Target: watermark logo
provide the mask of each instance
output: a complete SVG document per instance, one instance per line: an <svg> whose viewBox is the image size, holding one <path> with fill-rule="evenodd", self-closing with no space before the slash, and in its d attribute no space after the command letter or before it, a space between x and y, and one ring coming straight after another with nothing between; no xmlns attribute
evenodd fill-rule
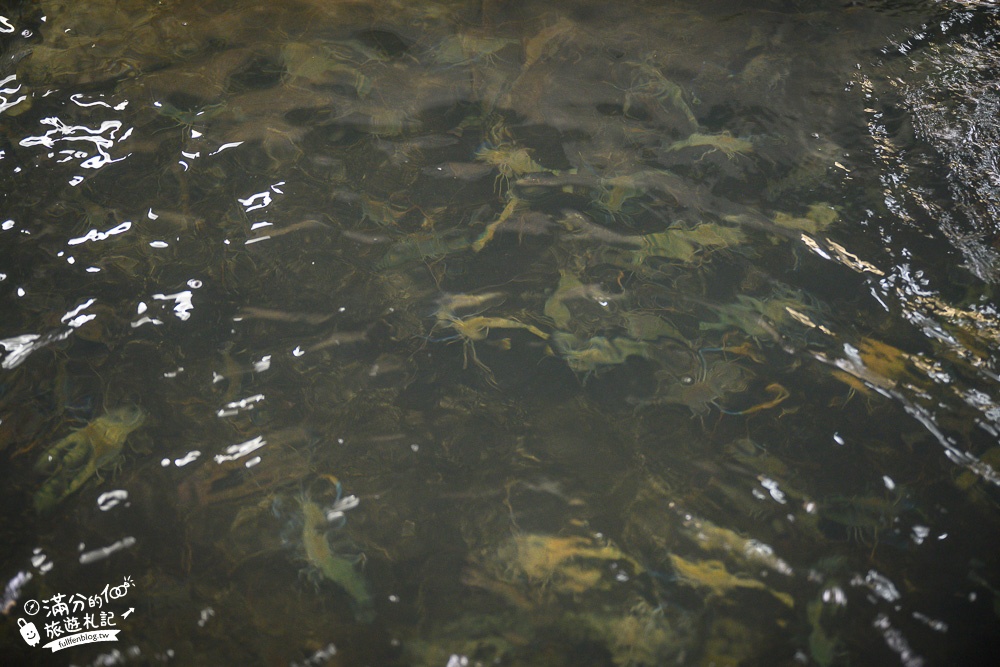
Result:
<svg viewBox="0 0 1000 667"><path fill-rule="evenodd" d="M18 623L22 637L31 646L37 646L40 641L40 636L35 625L31 622L26 621L26 620L22 618L18 619Z"/></svg>
<svg viewBox="0 0 1000 667"><path fill-rule="evenodd" d="M60 593L54 595L40 603L36 600L27 600L23 606L25 613L31 616L46 612L40 621L46 639L50 640L41 648L49 648L54 652L73 646L92 643L118 640L117 636L120 630L116 628L115 613L107 608L111 602L123 599L134 585L131 577L126 576L120 586L106 585L101 592L90 596L77 593L70 596ZM41 642L42 636L34 622L21 617L18 622L22 637L29 646L36 647ZM135 610L130 607L121 617L125 618Z"/></svg>

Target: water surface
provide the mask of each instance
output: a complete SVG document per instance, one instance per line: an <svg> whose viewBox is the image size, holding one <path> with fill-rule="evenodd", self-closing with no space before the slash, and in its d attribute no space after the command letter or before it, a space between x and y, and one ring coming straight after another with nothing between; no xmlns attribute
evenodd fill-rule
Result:
<svg viewBox="0 0 1000 667"><path fill-rule="evenodd" d="M1000 108L997 8L977 2L353 3L174 2L17 3L2 12L0 78L0 449L3 465L4 655L19 664L340 665L977 665L998 648L1000 429L997 306ZM19 639L18 618L35 622L43 644L73 634L89 613L118 640L50 651ZM107 585L125 593L91 606ZM87 600L60 613L58 596Z"/></svg>

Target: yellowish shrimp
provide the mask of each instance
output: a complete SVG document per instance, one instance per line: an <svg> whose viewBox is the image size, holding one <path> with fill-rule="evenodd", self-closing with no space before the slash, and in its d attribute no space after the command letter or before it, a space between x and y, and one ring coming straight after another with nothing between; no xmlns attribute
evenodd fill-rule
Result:
<svg viewBox="0 0 1000 667"><path fill-rule="evenodd" d="M750 141L735 137L727 131L717 134L711 134L693 133L686 139L673 143L666 151L671 152L693 147L705 147L709 149L703 156L716 151L721 151L730 159L734 159L736 155L744 155L753 152L753 145Z"/></svg>

